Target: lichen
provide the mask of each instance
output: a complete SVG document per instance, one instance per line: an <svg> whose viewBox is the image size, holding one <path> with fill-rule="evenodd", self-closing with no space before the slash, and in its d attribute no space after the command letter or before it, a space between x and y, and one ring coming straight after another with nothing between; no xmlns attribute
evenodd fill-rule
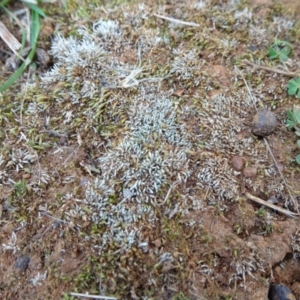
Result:
<svg viewBox="0 0 300 300"><path fill-rule="evenodd" d="M22 103L9 103L7 98L0 99L7 104L7 108L0 107L0 124L10 123L10 129L0 136L5 145L0 154L0 185L10 190L22 175L30 191L25 197L40 195L33 207L19 198L14 202L22 207L14 214L26 225L32 218L28 217L28 211L35 211L41 221L40 211L49 210L63 219L67 228L63 234L76 245L85 244L89 250L88 268L77 273L76 283L82 291L90 282L94 289L100 275L99 291L127 297L134 295L143 299L162 296L157 291L166 287L165 299L180 294L181 283L188 278L190 286L197 291L193 279L200 275L202 282L216 282L220 286L224 285L245 287L249 280L259 278L266 270L266 265L257 254L240 248L231 249L231 242L237 238L241 241L249 234L246 230L238 237L240 231L234 225L244 228L245 219L231 220L232 206L245 200L241 190L247 188L258 193L280 193L285 200L289 197L272 159L267 156L265 144L247 131L253 115L258 107L265 106L272 110L286 102L284 94L276 92L284 87L284 82L276 74L272 79L260 70L256 72L242 64L243 57L265 63L265 48L276 34L296 37L295 24L277 5L266 22L242 1L225 1L195 1L190 5L177 2L169 8L150 2L135 4L122 3L120 7L92 11L92 19L55 36L50 51L54 61L53 67L41 76L24 84L18 98ZM211 228L216 217L225 219L235 234L227 234L224 243L227 254L222 258L215 246L219 237ZM230 159L234 154L244 158L246 164L258 168L258 178L244 178L241 173L233 170ZM199 22L200 27L191 28L158 18L165 14L190 22ZM21 248L15 237L19 235L10 235L1 247L6 251L18 252ZM47 279L46 269L36 273L31 282L35 285ZM205 226L204 213L211 212L211 227ZM228 273L226 280L222 278L222 266L226 260ZM250 229L257 235L267 230L258 226ZM83 17L92 10L83 8L76 14ZM264 226L270 226L271 218L267 215ZM247 219L256 217L251 210ZM191 256L198 260L189 264ZM17 196L9 191L12 200Z"/></svg>

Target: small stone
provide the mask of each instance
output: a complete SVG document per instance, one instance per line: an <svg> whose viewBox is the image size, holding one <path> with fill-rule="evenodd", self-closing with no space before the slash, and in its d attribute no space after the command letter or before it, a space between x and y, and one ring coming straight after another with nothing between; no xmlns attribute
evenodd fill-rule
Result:
<svg viewBox="0 0 300 300"><path fill-rule="evenodd" d="M256 176L257 174L257 168L255 167L248 167L243 170L243 175L247 178L251 178Z"/></svg>
<svg viewBox="0 0 300 300"><path fill-rule="evenodd" d="M42 67L46 67L50 65L51 63L51 59L47 52L43 49L41 48L37 48L36 51L36 57L37 61Z"/></svg>
<svg viewBox="0 0 300 300"><path fill-rule="evenodd" d="M257 113L254 117L252 123L252 133L257 136L264 137L265 137L271 134L275 129L277 125L276 117L274 113L265 109L258 112Z"/></svg>
<svg viewBox="0 0 300 300"><path fill-rule="evenodd" d="M282 284L272 284L269 289L268 295L268 299L271 300L296 300L295 296L292 293L290 289L286 286Z"/></svg>
<svg viewBox="0 0 300 300"><path fill-rule="evenodd" d="M233 156L231 160L232 165L233 169L237 171L241 171L243 168L244 164L243 159L239 156Z"/></svg>
<svg viewBox="0 0 300 300"><path fill-rule="evenodd" d="M26 270L30 261L30 258L26 255L22 255L18 257L17 258L15 262L15 268L18 269L23 272L24 271Z"/></svg>
<svg viewBox="0 0 300 300"><path fill-rule="evenodd" d="M156 248L160 248L162 246L162 242L161 239L157 239L153 241L152 243L152 245L153 243Z"/></svg>

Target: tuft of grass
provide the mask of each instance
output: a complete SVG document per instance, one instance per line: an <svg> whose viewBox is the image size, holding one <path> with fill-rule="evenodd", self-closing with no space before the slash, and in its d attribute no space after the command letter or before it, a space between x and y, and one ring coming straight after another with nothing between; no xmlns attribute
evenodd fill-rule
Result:
<svg viewBox="0 0 300 300"><path fill-rule="evenodd" d="M7 7L10 1L8 0L3 0L0 4L0 8L6 12L20 27L22 31L22 42L21 46L17 55L22 58L22 52L25 46L26 41L28 38L31 50L26 58L21 65L9 78L6 82L0 85L0 93L4 91L13 85L24 72L26 68L30 65L34 58L37 46L37 43L41 27L40 24L40 18L45 17L45 13L43 11L38 5L42 0L36 0L36 3L29 2L25 1L21 1L29 8L30 14L30 22L29 29L30 35L31 36L27 37L26 28L23 27L15 15Z"/></svg>
<svg viewBox="0 0 300 300"><path fill-rule="evenodd" d="M25 180L21 180L17 181L14 185L14 192L16 197L18 198L25 197L28 191L27 185Z"/></svg>

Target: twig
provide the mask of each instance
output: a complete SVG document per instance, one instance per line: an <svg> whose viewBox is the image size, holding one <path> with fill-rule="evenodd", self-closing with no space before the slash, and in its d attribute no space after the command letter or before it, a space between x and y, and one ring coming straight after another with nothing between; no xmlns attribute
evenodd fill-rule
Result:
<svg viewBox="0 0 300 300"><path fill-rule="evenodd" d="M63 167L73 155L77 152L81 145L80 145L76 147L72 152L65 160L62 164L61 167Z"/></svg>
<svg viewBox="0 0 300 300"><path fill-rule="evenodd" d="M109 300L117 300L117 298L113 297L102 296L94 295L87 294L75 293L71 292L70 295L73 296L81 297L90 298L96 299Z"/></svg>
<svg viewBox="0 0 300 300"><path fill-rule="evenodd" d="M177 181L173 183L170 187L162 203L157 203L156 200L154 200L155 204L155 205L160 206L164 205L168 199L173 188L180 184L180 181Z"/></svg>
<svg viewBox="0 0 300 300"><path fill-rule="evenodd" d="M200 25L196 23L192 22L188 22L177 19L170 17L163 16L158 14L152 14L155 16L162 19L169 20L167 21L173 22L179 24L190 26L192 26L199 27Z"/></svg>
<svg viewBox="0 0 300 300"><path fill-rule="evenodd" d="M68 222L57 218L52 216L45 212L41 210L38 212L41 213L41 214L51 218L60 222L63 223L70 224Z"/></svg>
<svg viewBox="0 0 300 300"><path fill-rule="evenodd" d="M263 200L250 194L251 193L246 192L246 194L245 194L247 198L255 202L266 206L284 214L290 217L294 217L300 216L300 214L298 213L294 213L288 210L282 208L270 203Z"/></svg>
<svg viewBox="0 0 300 300"><path fill-rule="evenodd" d="M245 59L244 61L243 59L243 63L247 64L247 65L251 66L255 69L259 69L264 70L271 72L276 73L287 76L292 77L299 77L300 75L299 73L289 72L278 69L265 66L261 65L258 65L254 63L249 61L250 60Z"/></svg>
<svg viewBox="0 0 300 300"><path fill-rule="evenodd" d="M273 160L275 165L276 165L278 171L285 185L293 203L294 207L297 211L299 214L299 208L298 203L294 198L289 188L284 176L283 175L281 171L273 154L271 150L268 142L266 138L264 138L264 141Z"/></svg>
<svg viewBox="0 0 300 300"><path fill-rule="evenodd" d="M128 88L139 84L138 80L136 78L136 76L142 72L144 70L141 68L137 68L139 69L135 69L123 80L122 81L122 87Z"/></svg>

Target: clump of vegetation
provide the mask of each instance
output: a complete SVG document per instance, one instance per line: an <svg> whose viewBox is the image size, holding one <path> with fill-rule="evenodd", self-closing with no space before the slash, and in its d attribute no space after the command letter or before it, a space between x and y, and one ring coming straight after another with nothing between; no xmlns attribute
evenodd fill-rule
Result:
<svg viewBox="0 0 300 300"><path fill-rule="evenodd" d="M28 190L27 186L26 185L26 181L24 180L21 180L17 181L14 185L14 190L16 197L20 198L25 196L27 194Z"/></svg>
<svg viewBox="0 0 300 300"><path fill-rule="evenodd" d="M288 110L287 113L287 118L288 116L287 123L287 127L290 129L295 129L295 134L298 136L300 136L300 111L299 107L294 107L293 110ZM299 153L296 157L296 161L299 165L300 163L300 155ZM300 149L300 139L298 139L297 144L297 145Z"/></svg>
<svg viewBox="0 0 300 300"><path fill-rule="evenodd" d="M285 41L281 40L275 40L275 41L271 46L269 49L268 54L270 59L277 59L282 62L287 61L292 54L293 52L293 46L289 43Z"/></svg>
<svg viewBox="0 0 300 300"><path fill-rule="evenodd" d="M281 40L277 40L269 47L268 54L270 59L277 59L282 62L287 61L293 52L293 46L289 43L285 41ZM295 129L296 136L300 136L300 130L299 126L300 122L300 110L298 107L294 107L294 109L287 111L287 126L289 130ZM292 79L288 81L287 89L288 95L294 95L298 98L300 98L300 77ZM296 162L300 165L300 153L296 157ZM297 142L297 146L300 147L300 138Z"/></svg>
<svg viewBox="0 0 300 300"><path fill-rule="evenodd" d="M0 9L6 13L19 25L22 32L22 43L20 44L14 36L10 34L8 30L5 28L6 37L5 40L6 44L8 45L18 58L20 58L23 62L19 68L14 72L4 84L0 85L0 92L4 91L17 81L19 77L23 74L25 70L31 63L35 55L36 51L39 34L41 28L40 23L40 17L46 17L43 11L38 5L42 0L30 1L22 1L29 9L30 15L30 19L29 30L22 24L13 12L9 10L8 6L11 1L9 0L4 0L0 2ZM25 59L23 59L22 55L25 51L26 41L29 41L30 51ZM30 36L27 36L27 32L30 32ZM4 24L2 24L2 32L3 28Z"/></svg>
<svg viewBox="0 0 300 300"><path fill-rule="evenodd" d="M253 50L261 56L260 49L264 49L280 25L289 41L287 20L279 17L271 23L261 21L243 1L239 6L232 2L220 5L201 1L190 6L174 0L165 15L160 15L162 6L146 0L143 5L130 2L115 8L99 7L99 1L87 0L75 1L69 0L68 5L73 12L55 14L55 25L49 29L54 35L50 52L54 66L45 73L31 74L16 97L11 88L0 100L0 118L3 128L0 138L4 146L0 152L0 185L10 197L12 208L3 211L1 218L15 230L1 241L0 255L19 255L18 251L40 258L41 263L37 273L30 272L29 282L40 291L39 298L50 291L53 298L71 299L86 293L113 295L119 299L161 299L186 300L194 298L209 299L244 299L247 287L255 282L260 290L266 289L264 279L269 277L271 267L276 263L264 248L264 244L248 241L255 235L261 242L265 236L278 233L271 227L277 216L262 209L257 212L241 193L241 187L251 187L256 194L260 194L262 177L265 183L264 195L287 194L263 143L246 132L255 104L270 106L275 100L281 110L284 103L278 92L279 86L274 78L261 73L248 76L248 70L241 69L241 74L262 98L260 103L253 99L236 72L236 62L245 57L251 59ZM244 178L243 173L233 170L230 160L236 154L241 156L247 167L258 166L258 177ZM18 279L11 271L11 262L4 260L3 273L7 278L5 285L14 287ZM289 56L287 44L273 46L275 61L284 63L284 53ZM94 7L91 3L74 8L79 2L98 2ZM25 295L19 284L17 293ZM6 207L5 199L0 199L0 204ZM249 44L252 50L239 46ZM257 293L253 298L261 298Z"/></svg>

